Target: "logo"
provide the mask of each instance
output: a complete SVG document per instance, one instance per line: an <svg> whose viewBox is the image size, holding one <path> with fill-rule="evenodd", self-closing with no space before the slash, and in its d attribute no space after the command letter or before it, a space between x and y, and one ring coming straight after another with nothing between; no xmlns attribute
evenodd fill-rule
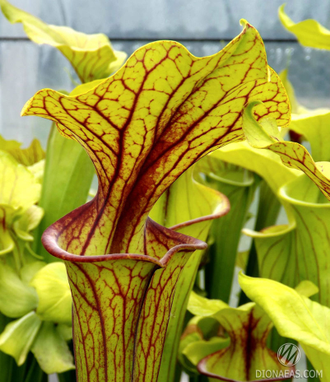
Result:
<svg viewBox="0 0 330 382"><path fill-rule="evenodd" d="M285 343L278 349L277 354L277 358L280 363L284 366L289 367L296 365L299 361L301 357L301 352L297 346L291 343Z"/></svg>

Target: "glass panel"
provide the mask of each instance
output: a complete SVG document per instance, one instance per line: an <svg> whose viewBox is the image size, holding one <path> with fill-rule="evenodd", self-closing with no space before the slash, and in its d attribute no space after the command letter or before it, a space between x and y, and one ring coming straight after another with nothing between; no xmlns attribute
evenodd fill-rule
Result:
<svg viewBox="0 0 330 382"><path fill-rule="evenodd" d="M113 38L133 38L138 39L145 38L216 39L221 38L230 39L241 31L239 20L245 18L259 30L264 39L292 39L292 35L285 31L278 20L277 9L285 0L262 1L258 0L224 0L220 1L206 0L152 0L143 0L99 1L65 0L50 1L34 0L11 0L15 5L51 24L58 25L66 25L87 33L104 33ZM315 0L289 0L286 10L295 22L308 18L315 18L325 26L330 28L330 2L325 0L319 0L316 7ZM0 36L4 37L13 36L25 36L21 27L13 27L1 16L0 23Z"/></svg>

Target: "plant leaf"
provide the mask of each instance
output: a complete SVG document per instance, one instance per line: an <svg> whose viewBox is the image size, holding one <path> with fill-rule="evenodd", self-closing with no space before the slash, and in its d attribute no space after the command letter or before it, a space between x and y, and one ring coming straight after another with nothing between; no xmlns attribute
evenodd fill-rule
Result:
<svg viewBox="0 0 330 382"><path fill-rule="evenodd" d="M9 317L15 318L20 317L26 314L37 307L38 303L38 298L34 289L23 282L15 271L9 266L0 261L0 311Z"/></svg>
<svg viewBox="0 0 330 382"><path fill-rule="evenodd" d="M290 129L301 136L311 144L311 153L315 161L330 161L329 151L330 152L329 138L330 134L330 109L315 109L311 110L299 105L294 96L294 90L290 82L287 77L288 73L288 69L280 73L280 77L287 91L292 107L292 117L290 125Z"/></svg>
<svg viewBox="0 0 330 382"><path fill-rule="evenodd" d="M14 217L16 212L17 214L17 210L16 210L10 206L4 205L0 205L0 223L1 221L0 228L0 255L4 255L8 253L12 252L15 247L15 243L10 233L10 229L9 228L13 220L13 215Z"/></svg>
<svg viewBox="0 0 330 382"><path fill-rule="evenodd" d="M32 279L36 273L46 265L47 264L41 261L34 261L26 264L20 269L20 277L23 282L28 285L29 285Z"/></svg>
<svg viewBox="0 0 330 382"><path fill-rule="evenodd" d="M189 294L193 287L201 260L204 251L195 251L189 258L177 280L168 324L166 334L165 342L164 342L160 368L159 374L157 382L165 382L173 380L175 374L180 340L180 336L183 330L189 296ZM202 222L187 227L191 228L202 225Z"/></svg>
<svg viewBox="0 0 330 382"><path fill-rule="evenodd" d="M286 166L301 170L317 185L325 196L330 200L330 164L327 162L319 162L315 163L305 147L295 142L283 141L281 137L277 126L274 120L266 120L260 124L255 119L252 113L254 106L260 102L257 101L255 102L251 102L245 109L243 119L243 129L248 141L253 147L261 149L268 149L274 152L280 156L282 161Z"/></svg>
<svg viewBox="0 0 330 382"><path fill-rule="evenodd" d="M238 142L215 151L209 155L212 157L223 160L229 163L237 165L256 173L265 180L273 192L276 194L281 186L300 175L300 171L288 167L284 165L278 155L270 151L262 150L252 147L246 142Z"/></svg>
<svg viewBox="0 0 330 382"><path fill-rule="evenodd" d="M42 160L38 162L28 167L28 168L35 177L39 182L41 185L43 181L44 170L45 166L45 160ZM37 366L36 367L37 369ZM39 371L40 373L40 370Z"/></svg>
<svg viewBox="0 0 330 382"><path fill-rule="evenodd" d="M25 361L28 353L34 341L42 322L38 317L35 312L31 312L17 320L11 322L6 326L4 331L0 334L0 350L14 357L16 361L18 366L22 365Z"/></svg>
<svg viewBox="0 0 330 382"><path fill-rule="evenodd" d="M189 292L192 288L200 261L202 252L206 248L206 244L200 241L172 230L167 230L148 219L146 230L146 254L160 259L162 253L165 253L166 249L171 248L160 261L164 264L165 268L155 272L147 291L139 322L140 333L138 333L135 359L138 359L138 363L134 370L134 375L149 380L166 381L174 375L173 370L165 370L164 376L160 374L166 366L174 368L176 359L177 347L184 320ZM182 228L187 231L196 224L190 224L193 220ZM201 219L196 225L207 224L211 221ZM161 237L165 234L167 236L166 241ZM177 254L171 253L178 250ZM179 231L181 231L180 225L178 225ZM146 359L145 354L150 355ZM155 296L158 301L155 303Z"/></svg>
<svg viewBox="0 0 330 382"><path fill-rule="evenodd" d="M98 253L121 252L140 252L143 247L143 231L148 213L159 197L193 162L215 148L243 138L241 112L244 105L252 99L261 99L265 104L257 106L258 119L270 116L277 118L280 125L286 125L290 117L286 94L277 76L268 68L262 41L253 27L246 23L243 32L218 54L209 57L195 58L180 44L173 42L156 42L138 49L116 74L86 93L72 97L50 90L41 90L24 106L23 115L36 115L56 121L59 129L67 136L80 142L89 153L94 162L99 178L99 191L94 201L79 210L87 219L67 219L65 232L58 240L63 243L68 242L64 235L71 235L74 229L87 233L71 241L65 250L77 254L90 254L95 252L96 244Z"/></svg>
<svg viewBox="0 0 330 382"><path fill-rule="evenodd" d="M189 360L191 364L195 365L195 367L190 367L190 371L199 373L198 372L196 367L202 359L213 353L219 352L221 350L228 347L230 341L229 338L218 338L214 337L207 341L203 340L195 341L185 346L182 350L182 354L185 360Z"/></svg>
<svg viewBox="0 0 330 382"><path fill-rule="evenodd" d="M72 326L69 326L64 324L60 324L57 326L57 330L61 336L62 336L65 341L68 341L72 339Z"/></svg>
<svg viewBox="0 0 330 382"><path fill-rule="evenodd" d="M29 213L28 211L37 202L40 196L40 190L41 186L39 182L31 172L25 166L20 164L7 152L0 150L0 171L2 175L0 181L0 256L12 251L17 247L18 243L16 243L13 230L17 228L19 236L25 240L33 240L32 235L19 229L20 223L16 220L23 218L22 222L27 219L28 220ZM30 223L30 228L34 225ZM27 229L29 224L27 224Z"/></svg>
<svg viewBox="0 0 330 382"><path fill-rule="evenodd" d="M1 375L3 379L4 382L7 381L12 381L13 371L13 369L18 368L16 364L15 365L15 360L10 356L6 354L1 351L0 354L0 365ZM0 314L0 332L2 332L7 324L12 320L10 319L1 313Z"/></svg>
<svg viewBox="0 0 330 382"><path fill-rule="evenodd" d="M52 25L48 25L37 18L15 7L5 0L1 0L0 3L2 11L6 18L12 23L21 22L27 35L30 39L38 44L47 44L55 47L69 60L80 79L83 83L108 76L115 71L122 65L126 58L126 53L119 51L114 51L107 36L103 34L97 34L89 35L75 31L68 27L60 27Z"/></svg>
<svg viewBox="0 0 330 382"><path fill-rule="evenodd" d="M61 136L55 127L53 127L50 134L47 147L47 152L46 165L42 189L39 206L43 208L45 212L45 216L36 230L35 237L34 249L38 254L42 255L47 262L57 261L55 257L49 255L42 245L39 239L46 228L60 218L74 209L84 204L87 200L88 192L95 172L90 160L81 146L75 142Z"/></svg>
<svg viewBox="0 0 330 382"><path fill-rule="evenodd" d="M39 302L36 312L42 320L55 322L59 324L63 324L72 325L72 300L64 263L57 262L55 263L49 264L39 270L32 279L30 283L37 291ZM50 330L49 326L47 330Z"/></svg>
<svg viewBox="0 0 330 382"><path fill-rule="evenodd" d="M89 374L91 378L97 374L101 380L106 374L108 379L132 378L153 381L157 380L167 326L171 311L177 281L193 250L205 248L205 244L197 240L169 230L149 220L146 229L146 255L123 254L89 257L74 256L66 253L65 257L74 304L74 327L78 329L74 332L76 349L77 376ZM98 367L94 367L94 359L98 359ZM86 330L88 334L85 340Z"/></svg>
<svg viewBox="0 0 330 382"><path fill-rule="evenodd" d="M246 276L241 273L239 276L239 283L246 294L253 300L262 307L272 320L281 336L292 338L299 342L316 370L323 371L322 380L327 381L330 375L329 357L330 355L330 334L329 325L330 309L310 300L293 289L289 287L272 280L253 278Z"/></svg>
<svg viewBox="0 0 330 382"><path fill-rule="evenodd" d="M321 25L316 21L312 19L305 20L298 23L294 23L287 15L284 10L286 4L283 4L279 9L279 17L282 24L287 30L295 35L300 43L304 46L321 49L330 49L330 31Z"/></svg>
<svg viewBox="0 0 330 382"><path fill-rule="evenodd" d="M192 291L190 295L188 309L193 315L203 316L202 317L216 314L217 312L221 310L229 307L228 304L220 300L212 299L208 299L199 295Z"/></svg>
<svg viewBox="0 0 330 382"><path fill-rule="evenodd" d="M293 287L302 280L310 280L319 287L319 293L316 299L325 305L330 306L330 291L328 283L328 271L327 266L329 262L328 237L330 230L330 204L311 180L302 174L302 175L281 188L279 193L280 199L286 209L290 224L269 227L258 232L244 229L244 233L254 238L257 251L260 276L278 281Z"/></svg>
<svg viewBox="0 0 330 382"><path fill-rule="evenodd" d="M308 297L312 296L318 293L319 291L318 287L315 284L308 280L303 280L294 288L296 292L297 292L302 295Z"/></svg>
<svg viewBox="0 0 330 382"><path fill-rule="evenodd" d="M230 341L229 337L213 337L207 340L203 340L203 334L200 329L198 325L201 321L200 317L196 316L190 320L185 330L180 339L179 360L185 371L189 374L198 374L197 367L198 363L206 356L222 349L229 345Z"/></svg>
<svg viewBox="0 0 330 382"><path fill-rule="evenodd" d="M329 142L330 132L330 110L326 110L322 109L322 110L309 111L303 114L295 115L293 117L290 125L290 129L303 136L306 140L310 142L311 146L311 151L313 158L317 161L330 161L330 146Z"/></svg>
<svg viewBox="0 0 330 382"><path fill-rule="evenodd" d="M53 322L43 322L43 323L33 344L31 350L36 358L42 370L48 374L59 373L74 369L75 367L73 363L73 357L66 342L57 330Z"/></svg>
<svg viewBox="0 0 330 382"><path fill-rule="evenodd" d="M39 224L42 218L44 213L43 209L36 205L32 205L19 219L14 222L13 227L15 233L21 240L31 241L35 238L28 232L35 229Z"/></svg>
<svg viewBox="0 0 330 382"><path fill-rule="evenodd" d="M15 158L17 162L26 166L31 166L41 161L45 158L45 153L38 139L33 139L33 140L28 148L24 149L21 148L21 143L14 140L6 140L0 135L0 150L5 151L11 154Z"/></svg>
<svg viewBox="0 0 330 382"><path fill-rule="evenodd" d="M222 216L228 213L230 207L226 196L215 190L200 183L193 178L194 166L186 171L172 184L170 188L163 193L150 212L150 218L162 225L166 227L170 227L176 231L196 238L205 242L213 220Z"/></svg>
<svg viewBox="0 0 330 382"><path fill-rule="evenodd" d="M198 371L216 380L223 380L224 377L230 380L241 381L253 381L257 379L257 370L275 370L284 372L289 368L282 366L277 360L275 353L266 347L266 339L270 330L273 326L267 315L258 307L253 303L249 303L237 308L229 308L220 310L216 317L229 335L231 340L229 346L205 357L198 364ZM274 380L282 380L287 379L287 377L281 377Z"/></svg>
<svg viewBox="0 0 330 382"><path fill-rule="evenodd" d="M170 227L176 231L196 238L200 240L206 240L213 219L218 218L226 214L229 209L229 204L226 197L218 192L197 182L193 177L194 165L180 176L160 198L151 210L150 217L160 224ZM182 333L188 300L198 269L203 251L196 251L189 259L177 282L176 289L172 306L170 319L169 319L159 375L158 382L166 382L170 381L174 378L180 335Z"/></svg>
<svg viewBox="0 0 330 382"><path fill-rule="evenodd" d="M247 266L249 254L249 251L240 251L242 252L238 252L237 255L236 259L235 266L242 269L244 271L245 271Z"/></svg>
<svg viewBox="0 0 330 382"><path fill-rule="evenodd" d="M196 164L196 171L204 180L205 184L223 193L228 197L230 204L230 210L228 214L221 219L214 221L211 230L210 237L212 241L208 250L209 262L206 263L205 270L205 288L209 297L213 299L217 298L229 303L230 294L234 273L235 263L241 231L246 222L248 210L253 199L257 183L253 174L242 168L223 161L210 154Z"/></svg>
<svg viewBox="0 0 330 382"><path fill-rule="evenodd" d="M319 169L327 168L327 164L322 162L315 163L304 147L296 143L279 141L279 136L273 138L269 136L263 126L259 125L252 116L248 117L248 114L244 114L249 142L255 146L267 148L274 151L280 155L285 165L301 169L309 176L310 180L303 174L280 188L279 193L281 201L285 207L289 220L289 225L273 226L258 232L243 230L248 235L254 237L257 250L260 276L270 278L282 282L292 287L302 280L306 279L310 280L318 286L320 292L317 298L323 304L329 306L329 287L326 281L327 277L328 252L327 248L329 225L329 204L313 183L314 181L327 198L329 181Z"/></svg>
<svg viewBox="0 0 330 382"><path fill-rule="evenodd" d="M191 339L185 341L186 345L182 350L185 355L193 365L197 365L197 371L215 380L246 381L252 381L257 379L257 370L274 370L283 372L286 368L277 362L276 354L266 347L266 340L273 325L267 315L253 303L249 303L236 308L230 307L220 300L209 300L192 292L189 302L188 310L197 316L192 319L183 337L189 335ZM211 338L206 338L202 329L203 321L212 319L218 321L218 328ZM309 292L316 290L308 284L301 285L301 290ZM224 329L230 337L229 345L222 333ZM196 336L191 336L194 332L198 333L204 343ZM210 321L206 321L205 326L210 327ZM203 347L198 349L199 344ZM215 346L219 348L214 351ZM277 378L281 380L286 378Z"/></svg>
<svg viewBox="0 0 330 382"><path fill-rule="evenodd" d="M0 171L2 175L0 183L1 184L0 205L7 205L13 207L16 211L21 213L25 212L28 208L39 200L41 187L31 172L24 166L20 164L8 153L0 151Z"/></svg>

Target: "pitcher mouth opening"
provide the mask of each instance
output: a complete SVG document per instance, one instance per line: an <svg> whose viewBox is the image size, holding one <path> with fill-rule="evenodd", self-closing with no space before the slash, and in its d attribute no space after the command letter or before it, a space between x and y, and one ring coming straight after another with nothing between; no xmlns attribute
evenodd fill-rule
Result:
<svg viewBox="0 0 330 382"><path fill-rule="evenodd" d="M118 253L98 255L79 255L68 252L60 247L58 240L60 224L60 220L56 222L46 229L41 238L42 243L46 250L53 256L64 261L85 263L100 262L111 260L121 260L125 259L130 260L137 260L152 263L162 268L165 267L168 262L175 253L182 250L194 251L197 250L202 250L207 248L207 244L202 241L186 235L177 232L170 228L166 228L160 225L148 218L148 224L154 227L156 227L160 234L162 234L167 237L171 237L178 242L172 247L159 259L153 257L145 254L129 253Z"/></svg>
<svg viewBox="0 0 330 382"><path fill-rule="evenodd" d="M330 208L330 203L324 195L312 180L305 174L301 174L300 176L281 187L278 194L281 199L292 204L309 207L318 208Z"/></svg>

